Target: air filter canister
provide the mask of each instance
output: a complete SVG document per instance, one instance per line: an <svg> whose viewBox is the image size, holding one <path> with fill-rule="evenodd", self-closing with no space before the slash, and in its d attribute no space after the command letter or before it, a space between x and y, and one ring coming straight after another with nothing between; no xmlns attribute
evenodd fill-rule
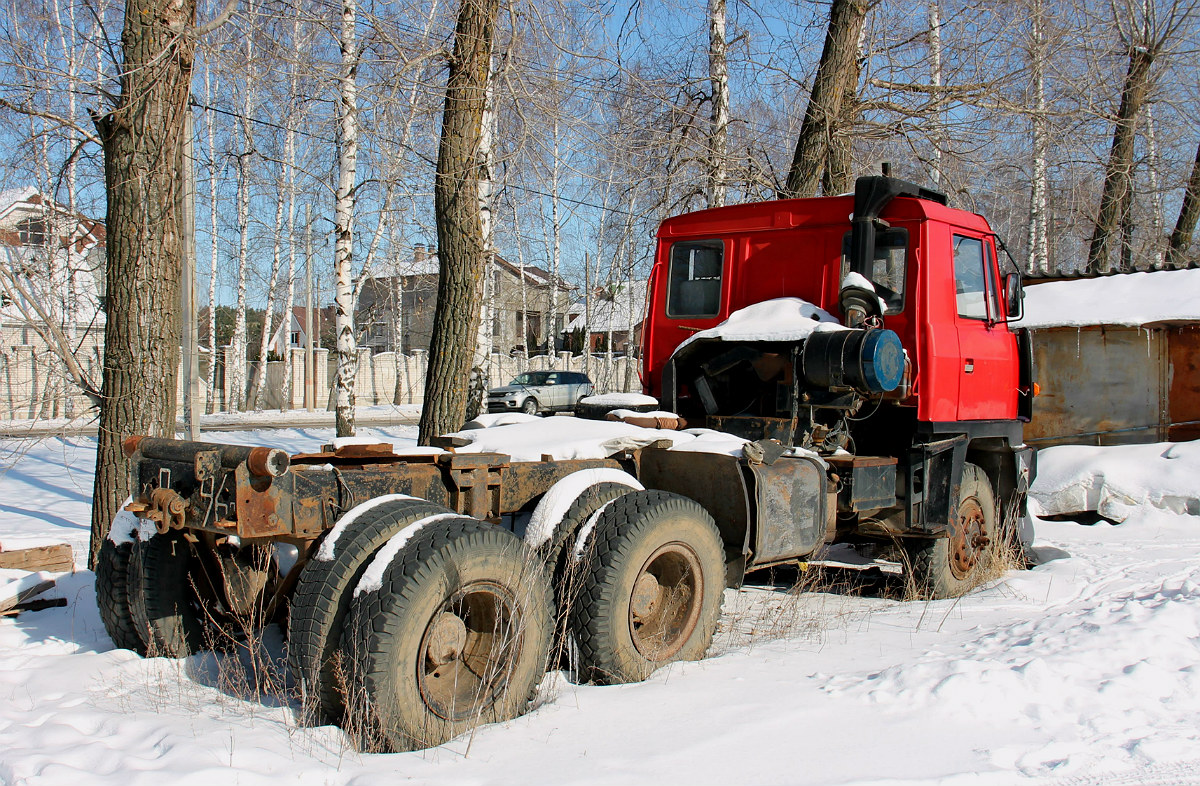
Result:
<svg viewBox="0 0 1200 786"><path fill-rule="evenodd" d="M887 329L848 329L813 333L807 338L802 354L802 367L805 380L813 386L826 389L850 387L864 392L879 393L891 391L898 387L902 379L904 368L904 350L897 334Z"/></svg>

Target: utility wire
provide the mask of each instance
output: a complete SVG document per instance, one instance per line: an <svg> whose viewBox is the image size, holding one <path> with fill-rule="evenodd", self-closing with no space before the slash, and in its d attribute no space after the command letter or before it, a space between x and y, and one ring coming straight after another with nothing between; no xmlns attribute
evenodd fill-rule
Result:
<svg viewBox="0 0 1200 786"><path fill-rule="evenodd" d="M544 191L533 187L505 181L501 186L502 189L511 189L532 195L555 198L582 207L588 207L610 213L639 218L643 215L611 206L607 206ZM266 127L292 132L309 139L331 145L336 143L326 137L290 128L274 122L211 106L193 100L191 105L199 109L212 112ZM436 165L435 161L407 143L392 142L412 153L426 163Z"/></svg>

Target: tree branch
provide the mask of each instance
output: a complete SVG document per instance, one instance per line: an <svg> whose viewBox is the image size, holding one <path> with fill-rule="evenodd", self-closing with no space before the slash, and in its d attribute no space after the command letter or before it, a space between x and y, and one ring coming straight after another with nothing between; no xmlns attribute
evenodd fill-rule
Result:
<svg viewBox="0 0 1200 786"><path fill-rule="evenodd" d="M82 134L87 141L100 145L100 139L71 120L52 113L40 111L15 104L5 98L0 98L0 108L7 109L27 116L36 117L52 121L59 125L70 129Z"/></svg>
<svg viewBox="0 0 1200 786"><path fill-rule="evenodd" d="M229 21L236 9L238 4L238 0L228 0L225 6L216 17L208 22L201 25L193 26L188 30L188 34L194 38L199 38L217 29Z"/></svg>

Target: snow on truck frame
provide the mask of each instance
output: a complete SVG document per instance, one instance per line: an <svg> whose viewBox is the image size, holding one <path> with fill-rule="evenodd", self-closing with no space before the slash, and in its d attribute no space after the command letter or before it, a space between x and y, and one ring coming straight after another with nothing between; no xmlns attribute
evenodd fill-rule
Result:
<svg viewBox="0 0 1200 786"><path fill-rule="evenodd" d="M1019 276L1001 274L994 234L981 216L947 207L944 196L890 177L864 177L852 196L769 202L714 209L671 218L660 227L643 340L645 406L607 420L500 417L520 421L446 435L433 447L394 453L391 445L340 445L312 455L138 436L126 440L133 494L98 556L97 591L105 626L118 646L173 657L253 636L256 626L286 617L289 665L296 688L316 719L342 723L367 748L405 750L440 744L481 723L523 713L553 655L569 644L578 678L601 683L640 681L667 662L701 658L714 636L724 591L753 569L816 558L829 543L872 549L907 565L916 590L930 599L959 595L978 583L1005 539L1026 539L1024 499L1032 473L1032 451L1021 442L1034 391L1029 334L1008 328L1022 306ZM578 415L604 415L610 400L581 403Z"/></svg>

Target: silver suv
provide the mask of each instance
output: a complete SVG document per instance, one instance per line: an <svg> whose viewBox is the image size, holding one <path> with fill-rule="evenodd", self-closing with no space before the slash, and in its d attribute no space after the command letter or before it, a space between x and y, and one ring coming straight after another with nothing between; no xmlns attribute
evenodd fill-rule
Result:
<svg viewBox="0 0 1200 786"><path fill-rule="evenodd" d="M490 413L522 411L527 414L535 415L544 412L571 411L579 399L594 394L594 388L587 375L576 372L550 370L529 372L518 375L508 386L489 389L487 406Z"/></svg>

